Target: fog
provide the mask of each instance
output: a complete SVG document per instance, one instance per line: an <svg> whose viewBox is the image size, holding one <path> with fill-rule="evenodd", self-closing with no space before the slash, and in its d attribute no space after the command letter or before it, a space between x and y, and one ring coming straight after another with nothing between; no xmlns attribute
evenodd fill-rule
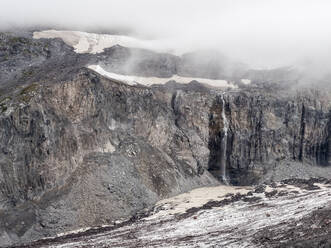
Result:
<svg viewBox="0 0 331 248"><path fill-rule="evenodd" d="M327 0L55 0L51 1L41 0L0 0L0 30L40 27L110 33L115 32L129 33L140 38L162 40L164 44L175 49L216 49L231 58L258 68L270 68L279 66L298 65L303 69L313 65L316 70L329 71L331 44L331 17L330 13L331 1Z"/></svg>

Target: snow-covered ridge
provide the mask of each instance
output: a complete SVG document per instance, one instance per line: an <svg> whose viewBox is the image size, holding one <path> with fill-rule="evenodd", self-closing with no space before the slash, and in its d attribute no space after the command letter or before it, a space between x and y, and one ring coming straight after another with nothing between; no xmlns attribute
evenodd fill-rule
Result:
<svg viewBox="0 0 331 248"><path fill-rule="evenodd" d="M149 86L156 84L164 84L172 80L182 84L187 84L193 81L197 81L198 82L212 87L229 88L237 88L237 86L225 80L217 80L202 78L186 77L182 77L177 75L173 75L173 76L168 78L150 77L144 77L127 75L123 75L110 72L107 71L98 65L91 65L87 67L105 77L123 82L129 85L134 85L139 84Z"/></svg>
<svg viewBox="0 0 331 248"><path fill-rule="evenodd" d="M156 40L144 40L122 35L97 34L93 33L89 33L77 31L68 31L48 30L37 32L33 32L33 38L36 39L47 38L45 39L55 38L59 38L63 40L66 44L74 48L76 53L90 53L95 54L103 52L105 48L109 48L116 45L120 45L124 47L134 48L138 48L147 49L159 52L166 52L171 53L170 50L165 48L163 42Z"/></svg>

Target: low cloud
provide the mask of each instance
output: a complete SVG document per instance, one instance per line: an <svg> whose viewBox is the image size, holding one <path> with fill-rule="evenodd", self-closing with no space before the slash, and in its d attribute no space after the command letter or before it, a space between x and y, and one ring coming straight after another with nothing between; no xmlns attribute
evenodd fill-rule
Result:
<svg viewBox="0 0 331 248"><path fill-rule="evenodd" d="M158 39L163 41L166 45L175 49L216 49L232 59L237 60L255 67L269 68L297 64L303 69L310 64L324 71L331 71L330 58L325 55L331 52L331 16L329 12L331 8L331 2L327 0L196 0L83 0L56 0L52 1L38 0L23 1L13 0L0 0L0 29L4 30L22 28L52 28L100 32L122 32L148 39Z"/></svg>

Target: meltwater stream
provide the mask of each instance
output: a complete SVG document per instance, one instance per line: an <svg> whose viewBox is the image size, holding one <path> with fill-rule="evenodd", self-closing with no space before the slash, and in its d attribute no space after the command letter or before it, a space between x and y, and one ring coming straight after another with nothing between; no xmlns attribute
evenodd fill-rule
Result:
<svg viewBox="0 0 331 248"><path fill-rule="evenodd" d="M224 92L221 96L222 104L222 111L223 127L223 131L224 135L222 141L222 150L221 167L221 171L220 169L221 174L220 177L224 184L229 185L228 179L226 173L227 152L227 140L229 125L229 123L225 113L225 107Z"/></svg>

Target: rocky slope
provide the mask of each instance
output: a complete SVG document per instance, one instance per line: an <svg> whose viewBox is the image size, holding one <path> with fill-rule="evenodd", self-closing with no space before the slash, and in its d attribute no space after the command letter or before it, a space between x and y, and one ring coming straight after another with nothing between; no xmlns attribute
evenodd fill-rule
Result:
<svg viewBox="0 0 331 248"><path fill-rule="evenodd" d="M120 70L115 58L123 59L120 54L133 50L115 46L98 55L77 54L60 40L56 39L36 41L28 37L22 38L1 34L1 55L7 55L0 63L0 241L0 245L19 243L85 227L109 224L119 219L131 217L141 210L151 207L158 200L202 186L219 184L224 172L231 185L247 185L293 177L320 176L331 177L331 112L331 98L329 90L292 90L283 82L263 84L258 82L230 90L207 87L197 82L182 85L174 82L148 87L138 85L132 86L106 78L84 67L90 64L102 62ZM170 71L161 64L157 67L148 66L157 54L134 63L146 77L146 71L156 76L161 76ZM206 76L206 66L201 73L195 74ZM187 75L191 70L185 69Z"/></svg>
<svg viewBox="0 0 331 248"><path fill-rule="evenodd" d="M331 241L330 197L331 193L330 183L326 180L288 180L275 184L258 186L253 189L249 187L235 187L223 186L202 188L159 202L153 210L145 215L116 225L63 235L53 238L41 240L24 246L25 248L34 247L138 247L256 247L330 247Z"/></svg>

